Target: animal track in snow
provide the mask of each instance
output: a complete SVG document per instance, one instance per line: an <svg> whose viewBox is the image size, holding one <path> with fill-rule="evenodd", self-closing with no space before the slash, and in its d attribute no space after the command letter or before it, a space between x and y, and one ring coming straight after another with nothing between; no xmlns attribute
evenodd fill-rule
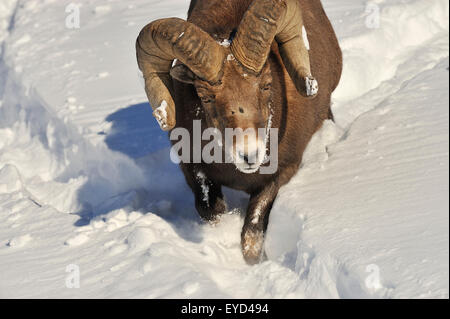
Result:
<svg viewBox="0 0 450 319"><path fill-rule="evenodd" d="M20 248L26 246L32 239L31 235L28 234L17 237L15 237L9 240L7 244L8 247L15 248Z"/></svg>
<svg viewBox="0 0 450 319"><path fill-rule="evenodd" d="M89 241L89 237L86 234L82 233L72 237L65 241L65 245L70 246L79 246Z"/></svg>

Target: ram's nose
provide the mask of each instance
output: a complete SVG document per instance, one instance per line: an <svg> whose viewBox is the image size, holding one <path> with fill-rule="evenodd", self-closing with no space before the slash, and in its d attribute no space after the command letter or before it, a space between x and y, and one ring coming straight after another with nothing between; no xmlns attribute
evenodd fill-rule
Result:
<svg viewBox="0 0 450 319"><path fill-rule="evenodd" d="M265 145L264 140L258 139L248 139L243 143L236 143L235 146L234 159L236 167L241 171L245 173L251 173L256 172L264 161L265 153Z"/></svg>
<svg viewBox="0 0 450 319"><path fill-rule="evenodd" d="M251 152L239 152L239 156L241 161L250 166L257 164L258 164L259 160L259 155L258 157L259 151L258 149L257 149Z"/></svg>

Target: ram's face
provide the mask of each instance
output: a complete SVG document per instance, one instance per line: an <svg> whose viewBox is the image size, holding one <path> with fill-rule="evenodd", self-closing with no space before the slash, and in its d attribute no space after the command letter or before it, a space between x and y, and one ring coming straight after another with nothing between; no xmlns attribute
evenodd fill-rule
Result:
<svg viewBox="0 0 450 319"><path fill-rule="evenodd" d="M196 80L194 84L203 107L208 126L216 128L221 131L223 137L233 134L233 142L225 146L226 155L232 159L238 169L245 173L252 173L258 170L262 163L266 152L266 146L265 131L268 127L270 120L270 112L272 89L272 76L267 62L259 74L248 74L230 55L224 66L223 75L220 82L214 85L202 80Z"/></svg>

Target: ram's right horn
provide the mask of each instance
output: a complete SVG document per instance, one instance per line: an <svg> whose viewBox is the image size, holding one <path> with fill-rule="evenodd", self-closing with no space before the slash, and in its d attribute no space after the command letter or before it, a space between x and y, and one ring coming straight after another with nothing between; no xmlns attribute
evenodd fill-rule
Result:
<svg viewBox="0 0 450 319"><path fill-rule="evenodd" d="M136 43L137 59L139 67L143 74L145 81L145 90L150 103L154 111L154 115L163 130L167 131L173 129L176 124L176 115L175 104L171 94L172 86L172 80L169 73L172 66L173 60L177 59L184 64L198 77L213 83L219 80L221 71L225 57L225 53L222 47L217 43L205 32L195 25L178 18L168 18L152 22L142 29Z"/></svg>

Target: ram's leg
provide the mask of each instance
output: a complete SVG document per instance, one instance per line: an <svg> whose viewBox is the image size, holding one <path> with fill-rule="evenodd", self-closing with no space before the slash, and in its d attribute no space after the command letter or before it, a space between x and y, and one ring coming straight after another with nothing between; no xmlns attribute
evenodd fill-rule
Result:
<svg viewBox="0 0 450 319"><path fill-rule="evenodd" d="M278 193L279 189L278 183L274 182L265 187L260 191L251 196L241 236L241 245L244 258L248 264L256 264L261 262L264 253L263 249L265 233L266 232L270 213L274 201Z"/></svg>
<svg viewBox="0 0 450 319"><path fill-rule="evenodd" d="M205 221L213 223L217 221L219 216L226 212L226 205L222 191L220 186L209 179L202 170L195 166L182 166L182 169L185 175L186 179L194 194L195 198L195 206L201 218Z"/></svg>
<svg viewBox="0 0 450 319"><path fill-rule="evenodd" d="M225 213L227 208L222 191L220 186L215 183L211 181L206 177L200 173L197 177L199 187L195 191L195 198L196 208L201 218L205 221L213 223L217 222L219 216Z"/></svg>

